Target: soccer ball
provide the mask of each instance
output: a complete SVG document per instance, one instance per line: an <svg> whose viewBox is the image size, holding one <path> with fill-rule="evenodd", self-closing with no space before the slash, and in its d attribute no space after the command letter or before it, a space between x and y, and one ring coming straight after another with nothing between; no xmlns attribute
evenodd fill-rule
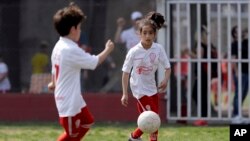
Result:
<svg viewBox="0 0 250 141"><path fill-rule="evenodd" d="M161 122L159 115L152 111L145 111L141 113L138 118L137 121L138 128L142 130L145 133L152 133L158 130L160 126Z"/></svg>

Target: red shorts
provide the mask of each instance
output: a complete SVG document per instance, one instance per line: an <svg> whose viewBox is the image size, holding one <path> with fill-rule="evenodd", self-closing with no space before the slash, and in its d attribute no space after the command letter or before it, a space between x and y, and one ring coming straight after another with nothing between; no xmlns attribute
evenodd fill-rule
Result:
<svg viewBox="0 0 250 141"><path fill-rule="evenodd" d="M71 137L77 137L82 127L83 128L90 128L90 126L94 123L94 119L92 115L89 111L87 107L83 107L81 110L81 112L76 115L72 117L61 117L60 116L59 121L61 125L65 130L66 134Z"/></svg>
<svg viewBox="0 0 250 141"><path fill-rule="evenodd" d="M143 108L142 107L143 105L144 109L153 111L159 114L159 94L154 94L156 95L148 96L144 96L139 99L140 103L138 101L137 104L137 108L140 113L144 112L143 111ZM142 103L142 106L141 105Z"/></svg>

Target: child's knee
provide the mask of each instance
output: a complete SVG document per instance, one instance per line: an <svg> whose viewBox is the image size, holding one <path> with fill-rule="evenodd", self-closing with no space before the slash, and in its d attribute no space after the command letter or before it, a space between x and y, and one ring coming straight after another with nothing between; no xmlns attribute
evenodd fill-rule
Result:
<svg viewBox="0 0 250 141"><path fill-rule="evenodd" d="M82 127L86 128L90 128L94 123L95 122L93 116L91 116L87 119L89 120L86 120L82 125Z"/></svg>
<svg viewBox="0 0 250 141"><path fill-rule="evenodd" d="M95 121L93 117L93 116L88 120L87 124L91 125L92 126L93 125Z"/></svg>
<svg viewBox="0 0 250 141"><path fill-rule="evenodd" d="M93 116L91 116L93 115L89 116L89 118L87 122L89 124L94 124L95 121Z"/></svg>

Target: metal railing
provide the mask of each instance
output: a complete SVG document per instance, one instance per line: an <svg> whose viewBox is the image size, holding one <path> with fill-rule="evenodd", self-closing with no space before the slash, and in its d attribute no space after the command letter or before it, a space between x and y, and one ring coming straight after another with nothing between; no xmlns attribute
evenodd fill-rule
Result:
<svg viewBox="0 0 250 141"><path fill-rule="evenodd" d="M240 116L246 116L250 117L250 101L248 96L245 101L241 101L242 97L242 63L250 63L250 55L245 59L240 59L242 56L242 46L241 42L238 42L238 59L232 57L231 44L233 41L231 34L231 30L233 26L237 26L238 30L237 34L242 35L245 30L249 32L250 26L250 1L246 0L240 0L236 1L228 0L209 0L205 1L201 0L158 0L158 11L164 12L168 25L164 32L159 33L158 38L159 41L166 46L166 51L172 64L173 75L174 73L174 65L176 68L174 77L172 77L168 89L167 100L167 116L168 120L194 120L198 119L222 121L230 121L232 117L233 104L232 103L234 96L234 89L232 65L236 63L238 71L237 75L238 77L238 106ZM202 81L202 67L205 62L207 65L207 112L206 117L202 116L202 103L201 99L202 95L201 83ZM205 24L207 31L206 37L207 43L207 57L203 58L201 46L202 38L202 28ZM196 44L197 42L197 52L196 57L181 58L181 53L184 48L187 48L190 52ZM186 63L188 70L187 68L186 87L182 82L182 78L181 74L183 70L182 63ZM197 103L194 103L192 96L194 81L197 81L198 85L197 94ZM212 66L213 62L217 64L217 78L211 79ZM212 58L211 54L212 44L216 47L218 55L217 58ZM227 76L223 77L221 65L226 64ZM197 64L197 76L194 72L194 64ZM249 43L250 38L250 34L247 34L246 39ZM238 36L239 41L243 40L243 36ZM229 83L222 85L226 78ZM250 52L250 46L248 43L248 52ZM248 73L250 70L250 65L248 65ZM250 87L250 83L248 83L248 87ZM218 102L218 106L214 104ZM186 101L183 99L186 96ZM248 81L250 78L248 74ZM186 108L186 114L184 114Z"/></svg>

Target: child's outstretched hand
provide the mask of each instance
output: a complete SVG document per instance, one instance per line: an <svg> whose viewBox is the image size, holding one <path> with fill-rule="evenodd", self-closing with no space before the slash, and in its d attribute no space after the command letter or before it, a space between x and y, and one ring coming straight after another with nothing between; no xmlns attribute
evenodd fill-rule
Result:
<svg viewBox="0 0 250 141"><path fill-rule="evenodd" d="M109 39L106 43L105 48L111 51L114 49L114 43Z"/></svg>

